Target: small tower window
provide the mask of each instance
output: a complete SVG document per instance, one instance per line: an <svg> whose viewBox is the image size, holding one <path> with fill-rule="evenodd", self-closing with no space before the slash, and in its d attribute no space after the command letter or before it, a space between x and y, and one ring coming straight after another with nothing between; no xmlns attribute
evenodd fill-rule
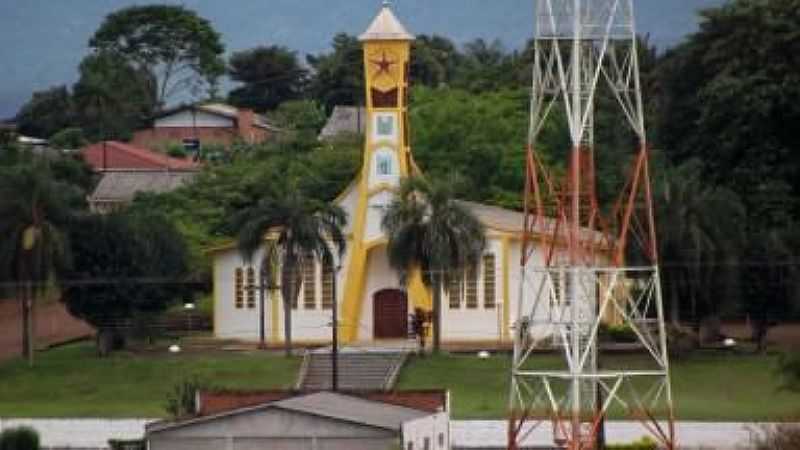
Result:
<svg viewBox="0 0 800 450"><path fill-rule="evenodd" d="M384 154L380 154L376 156L377 174L380 176L385 176L392 175L393 171L392 164L392 159L390 155Z"/></svg>

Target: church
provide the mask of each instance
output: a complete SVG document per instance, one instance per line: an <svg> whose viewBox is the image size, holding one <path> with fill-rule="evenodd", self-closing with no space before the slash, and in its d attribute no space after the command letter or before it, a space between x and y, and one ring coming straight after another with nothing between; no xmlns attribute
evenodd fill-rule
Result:
<svg viewBox="0 0 800 450"><path fill-rule="evenodd" d="M407 286L401 285L397 272L390 267L386 250L387 241L381 229L382 216L402 178L421 172L414 162L409 141L408 116L410 46L414 38L398 20L388 5L384 5L367 30L360 37L363 46L367 97L366 131L363 164L360 174L334 201L347 213L347 249L338 271L317 262L304 267L301 292L292 308L292 340L301 345L326 344L331 340L331 314L334 300L338 302L340 336L343 343L368 343L408 338L409 316L416 308L431 309L432 296L418 277L412 277ZM442 296L442 342L455 344L512 343L512 328L521 308L529 311L534 300L531 289L520 289L520 277L534 278L540 275L520 270L524 213L483 204L463 202L485 226L487 246L478 266L465 271L459 288L448 289ZM260 336L258 290L247 287L256 284L261 253L256 253L252 265L247 265L234 244L213 249L214 335L219 338L256 341ZM264 316L266 342L272 346L283 342L283 307L278 290L266 295ZM556 284L549 292L563 292L570 289L568 277L552 278Z"/></svg>

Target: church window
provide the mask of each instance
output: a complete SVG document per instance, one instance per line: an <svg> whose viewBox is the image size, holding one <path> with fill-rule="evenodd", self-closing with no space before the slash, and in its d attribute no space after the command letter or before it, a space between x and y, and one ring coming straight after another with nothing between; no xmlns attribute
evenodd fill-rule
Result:
<svg viewBox="0 0 800 450"><path fill-rule="evenodd" d="M461 306L463 274L461 271L456 274L451 275L448 285L448 289L449 305L450 309L459 309Z"/></svg>
<svg viewBox="0 0 800 450"><path fill-rule="evenodd" d="M495 258L494 254L486 254L483 258L484 307L488 309L495 308L496 302L496 283Z"/></svg>
<svg viewBox="0 0 800 450"><path fill-rule="evenodd" d="M478 290L477 281L478 275L477 266L472 265L467 267L466 274L465 297L466 295L466 307L470 309L474 309L478 307Z"/></svg>
<svg viewBox="0 0 800 450"><path fill-rule="evenodd" d="M392 168L392 156L385 154L380 154L376 156L377 174L383 176L391 175L393 171Z"/></svg>
<svg viewBox="0 0 800 450"><path fill-rule="evenodd" d="M314 257L313 254L309 254L304 258L303 265L303 289L304 309L316 309L316 300L315 296L316 292L316 283Z"/></svg>
<svg viewBox="0 0 800 450"><path fill-rule="evenodd" d="M384 137L390 137L394 135L394 130L395 122L393 116L377 116L376 121L377 135Z"/></svg>
<svg viewBox="0 0 800 450"><path fill-rule="evenodd" d="M246 284L245 291L246 289L247 308L251 309L255 308L256 304L255 297L256 293L255 272L252 267L248 267L246 273Z"/></svg>
<svg viewBox="0 0 800 450"><path fill-rule="evenodd" d="M334 294L334 276L335 276L332 264L328 263L323 265L322 280L322 309L328 310L333 308Z"/></svg>
<svg viewBox="0 0 800 450"><path fill-rule="evenodd" d="M234 275L234 284L235 290L234 294L235 302L235 306L238 310L244 307L244 288L243 284L244 280L244 274L242 268L236 268Z"/></svg>

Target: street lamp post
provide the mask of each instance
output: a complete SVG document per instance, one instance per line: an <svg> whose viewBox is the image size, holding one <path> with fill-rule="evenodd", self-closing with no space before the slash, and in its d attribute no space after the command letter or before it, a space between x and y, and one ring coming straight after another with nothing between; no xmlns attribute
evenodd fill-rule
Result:
<svg viewBox="0 0 800 450"><path fill-rule="evenodd" d="M332 390L337 392L338 388L338 307L337 281L339 270L341 269L341 265L337 264L333 273L332 286L332 294L333 298L332 307L332 358Z"/></svg>

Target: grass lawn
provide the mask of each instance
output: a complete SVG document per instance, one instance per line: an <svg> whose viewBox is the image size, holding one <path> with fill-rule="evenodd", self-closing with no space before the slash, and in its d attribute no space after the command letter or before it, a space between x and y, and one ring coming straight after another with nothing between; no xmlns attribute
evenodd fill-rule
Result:
<svg viewBox="0 0 800 450"><path fill-rule="evenodd" d="M778 390L779 380L775 372L777 356L740 355L713 353L699 353L689 358L672 361L672 385L678 419L686 420L754 421L759 420L787 420L800 418L800 394ZM456 419L500 418L504 416L507 401L509 357L502 355L494 356L486 360L480 360L474 356L447 355L438 357L413 358L402 372L398 381L398 388L434 388L444 386L450 389L452 405ZM614 364L613 360L631 357L609 356L604 358L604 364ZM553 356L540 356L542 360L552 360Z"/></svg>
<svg viewBox="0 0 800 450"><path fill-rule="evenodd" d="M285 388L294 384L301 358L288 359L276 354L255 353L249 354L178 354L139 355L127 353L118 353L106 359L97 358L94 345L90 343L80 343L38 353L35 368L30 368L22 360L14 360L0 365L0 417L161 417L165 415L163 407L167 393L181 378L195 375L215 386L231 388Z"/></svg>

